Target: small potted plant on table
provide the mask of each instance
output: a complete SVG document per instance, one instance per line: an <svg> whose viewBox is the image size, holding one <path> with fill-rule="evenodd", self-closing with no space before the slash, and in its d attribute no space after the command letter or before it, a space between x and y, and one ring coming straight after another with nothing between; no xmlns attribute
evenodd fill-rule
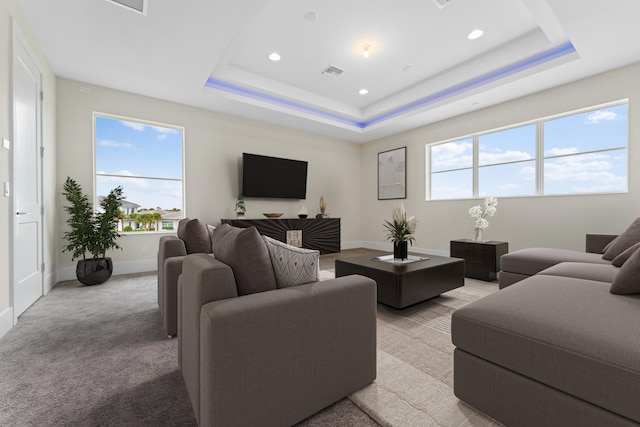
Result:
<svg viewBox="0 0 640 427"><path fill-rule="evenodd" d="M394 259L405 260L408 258L408 243L412 244L415 239L414 235L417 224L417 220L414 216L407 218L406 212L402 203L395 207L392 214L392 221L384 220L384 226L387 235L387 239L393 241L394 245Z"/></svg>

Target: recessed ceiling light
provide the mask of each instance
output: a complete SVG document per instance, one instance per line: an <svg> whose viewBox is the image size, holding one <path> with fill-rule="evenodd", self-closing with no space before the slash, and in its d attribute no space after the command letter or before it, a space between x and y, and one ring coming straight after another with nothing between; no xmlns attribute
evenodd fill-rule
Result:
<svg viewBox="0 0 640 427"><path fill-rule="evenodd" d="M357 92L361 95L365 95L368 94L368 90L363 88L364 89L361 89Z"/></svg>
<svg viewBox="0 0 640 427"><path fill-rule="evenodd" d="M318 16L316 12L313 11L309 11L304 14L304 18L308 21L312 22L317 20Z"/></svg>
<svg viewBox="0 0 640 427"><path fill-rule="evenodd" d="M476 29L469 33L467 37L470 40L474 40L478 39L483 36L484 32L480 29Z"/></svg>
<svg viewBox="0 0 640 427"><path fill-rule="evenodd" d="M364 58L368 58L370 54L369 48L370 50L370 45L368 44L364 44L363 46L362 44L363 56Z"/></svg>
<svg viewBox="0 0 640 427"><path fill-rule="evenodd" d="M269 54L268 57L270 60L276 62L280 60L281 58L281 57L277 52L273 52Z"/></svg>

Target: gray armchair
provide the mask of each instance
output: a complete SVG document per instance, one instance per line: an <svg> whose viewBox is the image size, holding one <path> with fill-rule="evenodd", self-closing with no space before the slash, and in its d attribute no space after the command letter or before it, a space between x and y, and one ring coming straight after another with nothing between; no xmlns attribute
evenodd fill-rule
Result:
<svg viewBox="0 0 640 427"><path fill-rule="evenodd" d="M354 275L336 279L238 296L234 272L230 266L215 258L202 254L185 256L179 287L179 363L199 426L256 426L293 425L372 382L376 376L376 283L366 277Z"/></svg>
<svg viewBox="0 0 640 427"><path fill-rule="evenodd" d="M187 218L180 221L178 228L178 235L162 236L159 241L158 256L158 303L165 331L168 336L175 336L177 332L177 313L178 295L177 288L178 278L182 272L182 266L184 258L188 253L211 253L210 235L206 225L197 220Z"/></svg>

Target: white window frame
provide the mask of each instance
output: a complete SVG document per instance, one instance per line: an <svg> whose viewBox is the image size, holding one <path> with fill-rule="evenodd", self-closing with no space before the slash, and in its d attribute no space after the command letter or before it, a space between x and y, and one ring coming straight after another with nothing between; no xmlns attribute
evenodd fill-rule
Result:
<svg viewBox="0 0 640 427"><path fill-rule="evenodd" d="M627 165L627 181L626 190L614 192L555 194L544 194L544 160L549 158L566 157L577 154L572 154L561 156L544 157L544 139L543 130L545 122L601 109L626 105L629 112L629 99L627 98L557 114L472 134L457 137L433 143L426 144L425 168L426 172L426 201L472 200L480 198L479 193L479 169L486 166L479 166L479 138L484 135L536 124L536 148L535 167L536 171L535 184L535 195L503 196L499 197L519 198L524 197L551 197L613 194L621 194L628 193L629 151L629 118L627 113L627 127L626 146L578 153L583 154L621 150L625 150ZM468 199L431 199L431 177L435 174L449 171L431 172L431 151L433 146L459 141L472 138L473 150L472 173L473 177L472 186L472 197ZM502 164L513 164L523 162L523 160L501 163Z"/></svg>
<svg viewBox="0 0 640 427"><path fill-rule="evenodd" d="M134 178L181 182L182 190L182 218L187 218L186 205L186 190L185 159L186 129L182 126L130 117L94 111L92 115L93 147L93 206L95 211L99 205L98 201L97 180L97 176L109 176L125 178L133 178L130 176L126 176L114 174L97 174L96 131L96 118L100 117L114 120L138 123L148 126L154 126L179 130L182 134L182 141L181 145L182 161L181 167L182 177L180 180L171 178L167 178L143 176L135 176ZM155 233L166 234L176 233L176 230L163 230L161 225L159 230L140 232L136 231L128 232L120 231L120 234L129 235L147 235ZM128 195L124 194L125 198Z"/></svg>

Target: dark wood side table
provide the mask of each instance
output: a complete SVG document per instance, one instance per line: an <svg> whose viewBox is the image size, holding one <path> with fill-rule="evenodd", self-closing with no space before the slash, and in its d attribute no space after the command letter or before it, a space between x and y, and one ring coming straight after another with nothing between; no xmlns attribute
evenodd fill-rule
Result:
<svg viewBox="0 0 640 427"><path fill-rule="evenodd" d="M465 277L473 278L486 281L491 281L497 279L497 274L500 270L500 257L508 252L508 242L492 241L474 241L470 239L459 239L450 241L450 257L461 258L465 260Z"/></svg>

